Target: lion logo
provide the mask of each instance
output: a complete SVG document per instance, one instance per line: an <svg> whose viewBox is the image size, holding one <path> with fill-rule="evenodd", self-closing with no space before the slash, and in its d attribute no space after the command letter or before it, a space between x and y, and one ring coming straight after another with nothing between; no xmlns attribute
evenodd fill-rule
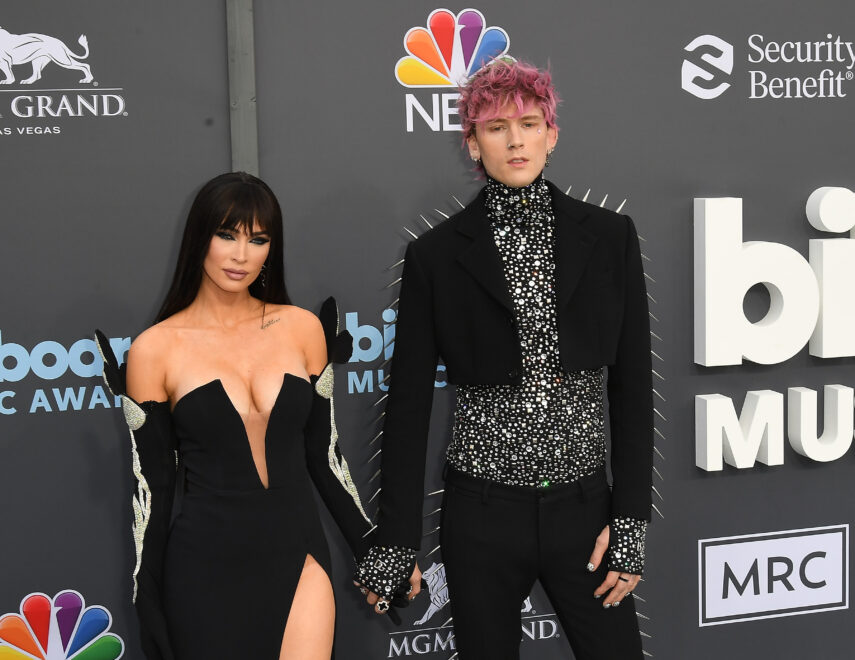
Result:
<svg viewBox="0 0 855 660"><path fill-rule="evenodd" d="M430 567L423 572L422 577L427 583L430 600L430 604L428 609L420 619L416 621L414 625L423 625L434 616L438 612L449 603L449 597L444 564L434 562ZM528 596L521 605L521 615L530 612L534 612L531 600L531 596Z"/></svg>
<svg viewBox="0 0 855 660"><path fill-rule="evenodd" d="M5 80L0 80L0 84L10 85L16 81L12 70L13 66L32 63L32 76L19 82L23 84L32 84L40 79L43 68L52 61L63 68L77 70L85 74L80 83L93 83L93 76L89 65L81 61L87 59L89 55L88 41L85 35L81 35L77 42L84 50L82 55L75 54L59 39L45 35L33 33L15 35L0 27L0 70L5 76Z"/></svg>

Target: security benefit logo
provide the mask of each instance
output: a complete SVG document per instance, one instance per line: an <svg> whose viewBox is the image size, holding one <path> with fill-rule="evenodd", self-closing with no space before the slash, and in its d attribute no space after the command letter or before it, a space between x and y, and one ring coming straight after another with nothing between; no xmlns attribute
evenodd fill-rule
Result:
<svg viewBox="0 0 855 660"><path fill-rule="evenodd" d="M685 46L681 72L681 85L683 90L700 99L708 100L720 97L738 81L740 90L746 83L750 100L809 99L837 99L847 97L848 83L855 78L855 44L835 34L810 35L804 40L781 40L759 33L753 33L747 38L745 46L746 59L744 72L734 73L735 49L733 44L715 35L707 34L696 37Z"/></svg>
<svg viewBox="0 0 855 660"><path fill-rule="evenodd" d="M855 239L848 237L855 226L855 192L841 187L820 187L810 195L804 208L811 227L832 236L808 240L808 259L791 247L770 241L743 241L742 199L738 198L696 198L694 212L694 362L705 367L738 366L745 359L768 366L786 362L807 346L810 355L822 359L855 358L855 306L850 287L855 278ZM696 466L707 471L723 470L723 462L740 469L753 468L757 461L771 467L784 464L786 438L794 451L813 461L828 462L842 459L852 447L855 430L855 391L851 369L841 372L847 381L825 384L822 433L818 432L818 391L805 387L789 387L786 393L769 389L748 391L739 413L732 398L719 393L695 395ZM743 302L751 289L764 286L770 300L763 318L753 322L746 317Z"/></svg>
<svg viewBox="0 0 855 660"><path fill-rule="evenodd" d="M423 578L428 586L428 599L419 598L415 603L423 603L428 600L427 608L422 615L413 622L411 629L392 632L389 636L389 646L387 658L406 657L417 655L433 655L444 660L456 650L449 603L450 603L444 564L435 562L423 572ZM538 614L532 603L532 597L528 596L521 606L521 642L537 642L552 639L558 639L560 635L559 626L554 614Z"/></svg>
<svg viewBox="0 0 855 660"><path fill-rule="evenodd" d="M111 118L127 116L125 100L120 87L99 88L90 63L90 46L86 36L81 34L73 46L54 36L37 33L16 33L0 26L0 73L4 77L0 82L0 137L17 135L24 136L60 134L70 118L93 117Z"/></svg>
<svg viewBox="0 0 855 660"><path fill-rule="evenodd" d="M699 626L706 626L843 609L848 609L849 579L848 572L849 558L849 525L840 525L751 535L699 540Z"/></svg>
<svg viewBox="0 0 855 660"><path fill-rule="evenodd" d="M120 399L111 395L104 385L100 383L103 363L94 341L90 339L79 339L69 344L51 340L39 342L31 348L9 340L9 336L0 332L0 415L12 415L18 413L47 413L88 410L121 406ZM130 337L109 339L112 348L122 363L130 345Z"/></svg>
<svg viewBox="0 0 855 660"><path fill-rule="evenodd" d="M116 660L124 655L124 642L119 636L109 631L112 623L112 616L106 608L97 605L86 607L83 596L73 589L57 593L53 598L41 593L31 593L21 601L19 613L11 613L0 616L0 657L4 660Z"/></svg>
<svg viewBox="0 0 855 660"><path fill-rule="evenodd" d="M464 9L456 15L447 9L437 9L429 14L425 27L414 27L406 32L403 45L407 54L398 61L395 67L395 77L400 84L409 88L438 88L450 91L425 94L406 93L405 98L407 132L413 132L417 117L432 131L461 131L462 127L457 120L456 102L460 93L451 91L464 84L466 80L493 59L506 54L510 44L507 32L502 27L488 27L484 15L476 9Z"/></svg>

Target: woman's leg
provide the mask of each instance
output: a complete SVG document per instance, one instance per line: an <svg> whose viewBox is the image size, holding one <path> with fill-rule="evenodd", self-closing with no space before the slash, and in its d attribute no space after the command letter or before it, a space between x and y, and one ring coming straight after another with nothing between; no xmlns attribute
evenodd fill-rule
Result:
<svg viewBox="0 0 855 660"><path fill-rule="evenodd" d="M323 568L311 555L307 555L301 576L296 589L282 640L279 660L329 660L332 654L335 618L335 604L333 592L329 577Z"/></svg>

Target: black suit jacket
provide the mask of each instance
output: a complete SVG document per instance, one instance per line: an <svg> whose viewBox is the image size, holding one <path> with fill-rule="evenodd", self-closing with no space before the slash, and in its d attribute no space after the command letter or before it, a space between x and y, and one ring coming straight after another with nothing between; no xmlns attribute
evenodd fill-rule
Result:
<svg viewBox="0 0 855 660"><path fill-rule="evenodd" d="M382 447L382 472L378 544L420 548L426 447L437 360L445 361L448 381L457 384L512 384L521 382L521 353L510 293L486 213L484 190L461 212L410 243L406 251ZM647 298L636 230L630 218L571 198L549 183L556 223L555 257L560 361L566 371L608 367L607 389L612 450L611 465L613 478L612 515L650 520L653 427L650 342Z"/></svg>

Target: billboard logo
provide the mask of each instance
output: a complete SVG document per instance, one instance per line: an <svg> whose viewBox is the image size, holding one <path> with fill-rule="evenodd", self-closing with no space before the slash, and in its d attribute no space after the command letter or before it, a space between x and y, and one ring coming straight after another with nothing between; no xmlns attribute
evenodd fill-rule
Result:
<svg viewBox="0 0 855 660"><path fill-rule="evenodd" d="M124 643L120 637L108 631L113 621L110 612L102 606L86 606L81 594L71 589L57 593L53 599L42 593L31 593L22 600L19 613L11 613L0 616L0 657L14 659L37 658L47 660L116 660L124 654Z"/></svg>
<svg viewBox="0 0 855 660"><path fill-rule="evenodd" d="M843 609L848 609L848 525L834 526L699 540L699 626L706 626Z"/></svg>
<svg viewBox="0 0 855 660"><path fill-rule="evenodd" d="M509 47L509 36L502 27L486 27L486 20L480 11L469 8L461 11L456 15L447 9L437 9L429 14L426 27L412 27L404 36L404 49L408 54L399 60L395 67L395 77L400 84L409 88L456 88L493 59L506 54ZM424 97L421 101L413 92L405 95L407 131L413 132L415 115L419 116L432 131L461 131L461 125L455 121L458 92L432 93L429 102Z"/></svg>
<svg viewBox="0 0 855 660"><path fill-rule="evenodd" d="M11 66L32 64L32 75L19 83L22 84L32 84L41 78L42 70L50 63L54 63L61 67L82 72L83 76L79 84L93 83L93 76L89 65L82 61L89 57L88 41L85 35L81 35L77 43L84 49L82 54L76 54L59 39L46 35L33 33L23 34L11 34L0 26L0 71L6 76L0 83L7 85L16 82Z"/></svg>
<svg viewBox="0 0 855 660"><path fill-rule="evenodd" d="M734 56L734 50L731 44L714 35L707 34L698 37L691 41L684 49L688 54L701 50L700 60L709 67L702 66L688 59L684 59L681 72L682 88L689 93L699 98L707 100L717 98L731 86L729 82L719 81L725 76L729 77L733 70Z"/></svg>

